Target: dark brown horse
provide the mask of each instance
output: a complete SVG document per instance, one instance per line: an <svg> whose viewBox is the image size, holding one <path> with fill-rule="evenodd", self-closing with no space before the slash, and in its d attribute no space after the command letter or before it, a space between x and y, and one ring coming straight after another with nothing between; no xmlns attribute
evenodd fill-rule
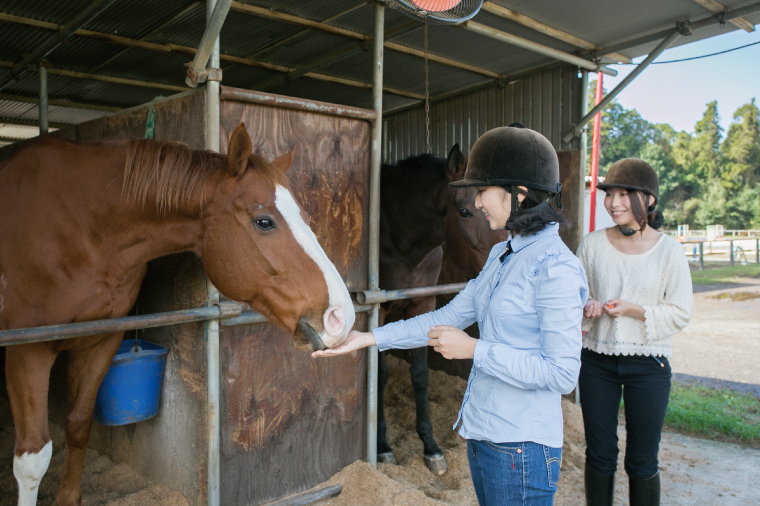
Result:
<svg viewBox="0 0 760 506"><path fill-rule="evenodd" d="M242 124L231 134L228 155L193 150L183 144L145 140L83 144L47 137L32 142L0 166L0 330L126 316L134 303L149 260L165 255L190 250L201 256L208 278L226 297L244 302L294 334L304 346L331 347L343 342L354 322L354 310L345 285L308 226L302 210L291 195L285 172L292 162L293 151L271 163L251 153L251 141ZM69 355L68 383L70 406L66 421L66 447L63 472L56 500L59 506L80 505L80 478L91 427L96 392L123 337L121 333L7 347L6 375L8 390L16 431L14 471L19 487L19 505L34 506L39 485L51 459L52 446L48 430L47 401L50 369L58 353L65 350Z"/></svg>
<svg viewBox="0 0 760 506"><path fill-rule="evenodd" d="M451 189L447 183L462 178L467 163L457 144L450 151L447 160L427 155L416 156L401 161L396 165L383 165L381 178L381 213L380 286L384 289L392 289L434 285L438 282L443 255L442 244L446 242L447 251L458 269L476 276L482 268L493 245L504 239L503 234L492 231L480 211L474 208L476 188ZM447 468L447 463L433 436L429 413L427 390L428 381L427 348L412 349L411 375L416 407L416 430L423 443L423 456L426 466L435 474L443 474ZM413 317L435 309L436 300L435 296L408 300L390 302L382 305L380 324ZM378 433L377 448L379 462L395 462L395 457L387 440L383 406L383 395L388 379L388 369L382 352L379 358Z"/></svg>

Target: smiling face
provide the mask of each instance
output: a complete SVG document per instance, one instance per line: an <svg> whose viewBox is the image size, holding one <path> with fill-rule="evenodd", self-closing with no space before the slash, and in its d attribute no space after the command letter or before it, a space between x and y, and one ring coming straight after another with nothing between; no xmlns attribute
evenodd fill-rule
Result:
<svg viewBox="0 0 760 506"><path fill-rule="evenodd" d="M640 227L636 220L631 208L631 195L636 195L631 193L626 188L607 188L605 192L604 206L616 225L622 228L626 228L639 229ZM638 195L642 200L642 207L645 208L653 204L655 200L653 196L648 196L649 202L647 206L644 205L644 194L639 192Z"/></svg>
<svg viewBox="0 0 760 506"><path fill-rule="evenodd" d="M496 186L489 186L485 187L478 187L478 192L475 198L475 207L485 214L490 226L491 230L499 230L504 229L511 214L511 194L502 187ZM518 201L522 202L524 195L518 193ZM517 187L522 190L527 191L526 187Z"/></svg>

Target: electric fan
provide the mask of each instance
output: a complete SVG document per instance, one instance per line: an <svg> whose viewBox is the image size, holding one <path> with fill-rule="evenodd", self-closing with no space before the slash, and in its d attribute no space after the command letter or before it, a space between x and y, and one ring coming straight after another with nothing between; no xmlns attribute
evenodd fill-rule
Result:
<svg viewBox="0 0 760 506"><path fill-rule="evenodd" d="M468 20L475 16L479 11L482 5L482 0L384 0L387 5L414 19L427 23L448 24L457 24Z"/></svg>

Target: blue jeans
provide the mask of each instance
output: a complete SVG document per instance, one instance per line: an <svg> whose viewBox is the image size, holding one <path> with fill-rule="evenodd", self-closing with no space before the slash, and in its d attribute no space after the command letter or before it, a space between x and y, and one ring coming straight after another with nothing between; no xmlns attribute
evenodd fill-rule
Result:
<svg viewBox="0 0 760 506"><path fill-rule="evenodd" d="M560 472L562 449L549 447L531 442L503 443L498 444L485 441L467 440L467 453L474 486L480 506L552 506Z"/></svg>

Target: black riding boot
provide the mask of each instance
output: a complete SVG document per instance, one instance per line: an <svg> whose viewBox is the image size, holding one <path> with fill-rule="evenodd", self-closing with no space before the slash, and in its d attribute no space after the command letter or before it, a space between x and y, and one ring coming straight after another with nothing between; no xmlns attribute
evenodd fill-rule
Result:
<svg viewBox="0 0 760 506"><path fill-rule="evenodd" d="M587 464L585 466L585 484L586 506L612 506L614 499L614 491L615 477L614 473L610 475L601 474L591 466ZM634 506L632 502L631 506Z"/></svg>
<svg viewBox="0 0 760 506"><path fill-rule="evenodd" d="M661 490L660 481L660 472L651 477L646 479L636 479L629 477L629 494L630 506L659 506Z"/></svg>

